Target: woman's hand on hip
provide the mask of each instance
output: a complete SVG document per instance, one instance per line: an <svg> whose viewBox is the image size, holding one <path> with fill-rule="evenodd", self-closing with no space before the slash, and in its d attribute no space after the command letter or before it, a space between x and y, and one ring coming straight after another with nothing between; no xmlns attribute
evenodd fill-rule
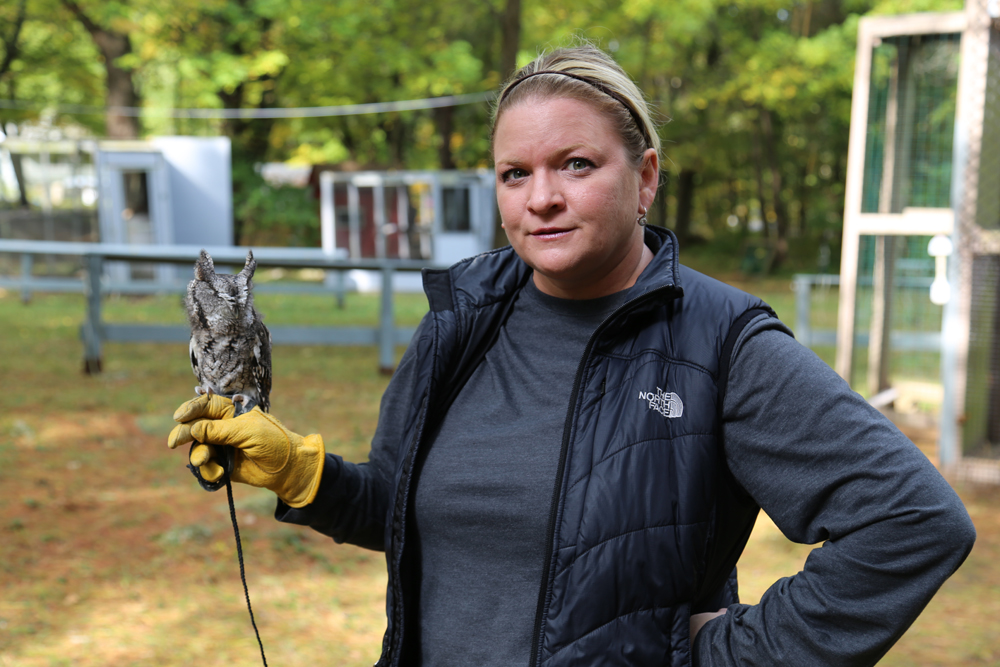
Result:
<svg viewBox="0 0 1000 667"><path fill-rule="evenodd" d="M727 610L725 607L715 612L708 612L695 614L690 617L690 641L693 646L696 635L707 622L715 618L726 614Z"/></svg>

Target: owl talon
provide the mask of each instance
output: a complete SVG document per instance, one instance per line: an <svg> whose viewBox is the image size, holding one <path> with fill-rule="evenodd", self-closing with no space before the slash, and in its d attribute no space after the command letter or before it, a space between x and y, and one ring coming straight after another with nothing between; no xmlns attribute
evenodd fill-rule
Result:
<svg viewBox="0 0 1000 667"><path fill-rule="evenodd" d="M235 408L235 414L240 415L250 411L256 404L252 397L246 394L234 394L231 398Z"/></svg>
<svg viewBox="0 0 1000 667"><path fill-rule="evenodd" d="M210 393L210 391L205 389L201 386L196 386L195 389L195 393L199 396L201 396L207 393Z"/></svg>

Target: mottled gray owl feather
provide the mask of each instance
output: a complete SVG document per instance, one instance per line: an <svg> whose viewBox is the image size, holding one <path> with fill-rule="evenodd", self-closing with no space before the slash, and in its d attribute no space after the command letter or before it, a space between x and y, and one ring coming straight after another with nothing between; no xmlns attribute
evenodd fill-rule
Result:
<svg viewBox="0 0 1000 667"><path fill-rule="evenodd" d="M265 412L269 410L269 395L271 387L271 337L253 303L252 280L256 267L252 251L248 252L244 268L237 275L216 274L211 256L203 249L194 267L194 279L189 283L185 303L191 327L190 358L192 369L199 382L196 393L214 393L233 398L237 415L259 405Z"/></svg>

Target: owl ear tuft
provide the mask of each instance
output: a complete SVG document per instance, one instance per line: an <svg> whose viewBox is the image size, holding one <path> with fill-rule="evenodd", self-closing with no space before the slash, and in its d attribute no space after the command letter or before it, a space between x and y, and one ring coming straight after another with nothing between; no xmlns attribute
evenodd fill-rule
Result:
<svg viewBox="0 0 1000 667"><path fill-rule="evenodd" d="M241 277L248 283L255 273L257 263L253 256L252 250L248 250L245 265L239 275Z"/></svg>
<svg viewBox="0 0 1000 667"><path fill-rule="evenodd" d="M203 249L200 253L199 259L195 263L194 271L195 279L203 281L208 281L215 276L214 266L214 262L211 256Z"/></svg>

